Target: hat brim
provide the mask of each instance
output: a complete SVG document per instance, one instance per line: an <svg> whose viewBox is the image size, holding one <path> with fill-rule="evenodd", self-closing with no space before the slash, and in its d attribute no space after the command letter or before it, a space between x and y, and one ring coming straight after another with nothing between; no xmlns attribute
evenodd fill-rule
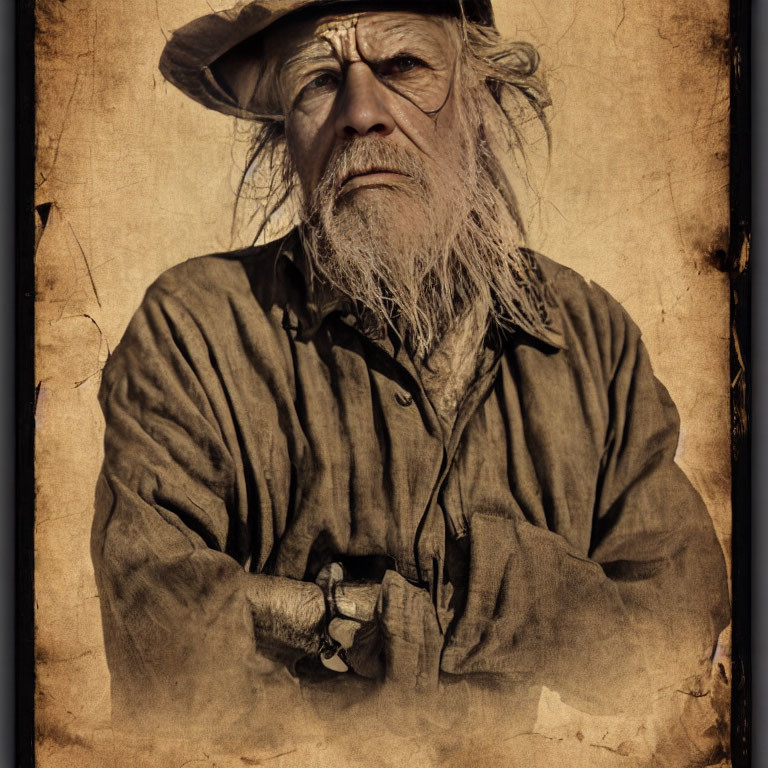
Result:
<svg viewBox="0 0 768 768"><path fill-rule="evenodd" d="M230 10L205 15L176 30L165 46L158 67L165 78L189 97L206 107L238 118L257 119L273 116L272 112L264 110L253 104L245 104L217 69L217 63L222 61L246 40L262 33L269 27L289 15L315 7L349 5L360 0L255 0L248 2L242 2ZM490 0L438 0L448 13L461 10L468 20L486 26L493 26L494 18ZM428 5L426 0L416 0L408 6L414 11L436 12L434 2ZM390 4L382 0L382 7Z"/></svg>

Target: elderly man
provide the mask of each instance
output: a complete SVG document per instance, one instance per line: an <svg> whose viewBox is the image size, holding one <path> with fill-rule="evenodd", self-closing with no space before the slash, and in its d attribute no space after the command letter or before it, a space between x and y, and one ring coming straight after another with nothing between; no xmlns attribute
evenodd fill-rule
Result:
<svg viewBox="0 0 768 768"><path fill-rule="evenodd" d="M519 145L519 125L531 116L543 122L547 99L531 46L505 42L497 33L488 1L411 3L260 0L195 21L173 34L160 64L166 78L207 107L256 121L253 165L269 177L265 223L294 201L301 222L287 236L265 245L188 261L162 275L149 291L105 371L101 394L107 428L92 544L116 714L227 719L315 691L351 700L393 691L400 701L453 691L530 704L544 685L578 708L611 713L647 706L655 691L678 688L705 666L728 617L724 562L707 510L674 461L679 419L666 391L655 379L637 327L609 294L526 247L512 185L501 165Z"/></svg>

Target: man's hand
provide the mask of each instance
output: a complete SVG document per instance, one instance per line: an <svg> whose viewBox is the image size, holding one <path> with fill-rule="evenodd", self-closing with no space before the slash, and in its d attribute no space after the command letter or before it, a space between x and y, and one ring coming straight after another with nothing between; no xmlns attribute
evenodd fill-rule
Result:
<svg viewBox="0 0 768 768"><path fill-rule="evenodd" d="M328 634L344 651L344 660L353 671L363 677L372 678L382 677L383 665L381 654L383 643L377 611L377 606L381 589L380 584L366 583L344 582L343 568L336 562L323 568L316 581L323 588L332 618L327 629ZM338 664L338 671L343 671L342 667Z"/></svg>
<svg viewBox="0 0 768 768"><path fill-rule="evenodd" d="M335 603L338 616L331 621L328 628L328 634L344 648L347 661L352 669L359 675L369 678L379 678L383 672L383 664L381 656L383 642L376 609L381 588L379 584L365 584L343 583L338 585L335 590Z"/></svg>

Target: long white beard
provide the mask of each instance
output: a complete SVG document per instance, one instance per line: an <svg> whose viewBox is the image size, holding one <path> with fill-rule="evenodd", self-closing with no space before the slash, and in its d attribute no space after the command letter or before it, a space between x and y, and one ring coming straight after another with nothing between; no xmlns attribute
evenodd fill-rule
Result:
<svg viewBox="0 0 768 768"><path fill-rule="evenodd" d="M333 158L320 184L305 209L302 233L311 266L322 279L372 312L378 319L395 324L405 336L410 350L419 359L427 356L447 330L471 308L488 307L490 321L534 332L547 326L548 318L541 287L516 244L520 239L513 212L491 179L489 151L479 139L463 161L454 157L454 172L439 176L429 172L420 158L377 137L354 142ZM337 188L349 169L361 162L400 168L409 176L408 182L388 188L358 191L338 199Z"/></svg>

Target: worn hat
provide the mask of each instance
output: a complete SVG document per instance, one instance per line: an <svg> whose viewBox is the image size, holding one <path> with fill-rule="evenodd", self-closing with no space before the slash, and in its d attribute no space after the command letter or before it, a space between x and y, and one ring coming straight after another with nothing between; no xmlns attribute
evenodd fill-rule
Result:
<svg viewBox="0 0 768 768"><path fill-rule="evenodd" d="M331 12L361 6L360 0L242 0L232 8L200 17L175 31L164 48L159 65L160 70L165 78L187 95L204 106L229 115L251 119L273 115L274 111L256 98L254 86L259 74L259 47L251 44L245 52L243 45L286 16L326 8ZM365 7L431 13L447 13L465 17L470 21L486 26L493 26L494 18L490 0L375 0L365 3Z"/></svg>

